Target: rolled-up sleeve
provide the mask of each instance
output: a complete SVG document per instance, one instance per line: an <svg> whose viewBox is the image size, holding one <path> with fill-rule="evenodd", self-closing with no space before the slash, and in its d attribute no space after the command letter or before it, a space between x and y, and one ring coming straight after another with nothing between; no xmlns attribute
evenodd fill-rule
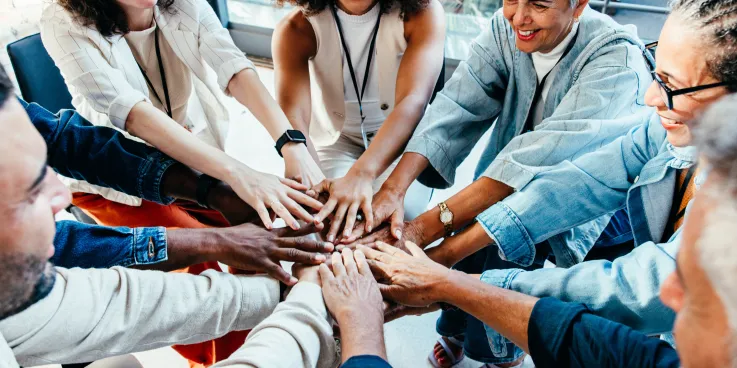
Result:
<svg viewBox="0 0 737 368"><path fill-rule="evenodd" d="M598 150L582 156L572 161L564 161L546 171L536 174L533 180L523 188L485 211L477 217L479 223L496 243L506 260L526 266L534 259L534 245L579 225L584 224L621 208L625 205L627 193L646 163L658 154L665 141L665 132L654 113L638 115L644 122L634 128L626 135Z"/></svg>
<svg viewBox="0 0 737 368"><path fill-rule="evenodd" d="M50 262L58 266L68 268L76 267L85 268L107 268L115 266L147 265L162 262L168 259L166 230L162 227L137 228L117 227L108 227L84 224L76 221L57 221L56 235L54 241L55 253Z"/></svg>
<svg viewBox="0 0 737 368"><path fill-rule="evenodd" d="M484 133L489 129L501 110L509 72L507 66L511 59L506 38L507 27L501 13L497 13L491 20L490 26L471 44L469 57L459 65L451 78L439 93L418 125L413 136L408 143L405 152L417 153L427 158L430 167L417 178L423 184L436 188L447 188L454 183L456 169L467 156Z"/></svg>
<svg viewBox="0 0 737 368"><path fill-rule="evenodd" d="M48 164L61 175L105 187L161 204L170 204L175 199L161 194L161 184L165 173L176 162L158 150L145 144L128 139L124 135L112 128L95 126L72 110L63 110L56 116L35 103L29 104L19 99L34 126L46 142L48 154ZM118 162L120 165L110 165L110 162Z"/></svg>
<svg viewBox="0 0 737 368"><path fill-rule="evenodd" d="M230 95L228 88L230 81L234 75L245 69L255 69L255 66L235 44L227 29L223 27L220 21L211 6L204 0L194 0L198 3L200 17L199 40L199 49L205 60L216 71L218 84L226 95Z"/></svg>
<svg viewBox="0 0 737 368"><path fill-rule="evenodd" d="M126 42L119 40L120 36L113 36L109 39L105 39L98 33L73 23L69 14L57 4L50 4L43 13L40 25L42 39L44 46L60 71L71 91L76 91L83 96L94 110L107 115L114 126L124 130L129 113L137 103L148 100L144 94L130 85L123 73L136 72L138 70L117 69L111 66L104 54L114 52L110 42Z"/></svg>

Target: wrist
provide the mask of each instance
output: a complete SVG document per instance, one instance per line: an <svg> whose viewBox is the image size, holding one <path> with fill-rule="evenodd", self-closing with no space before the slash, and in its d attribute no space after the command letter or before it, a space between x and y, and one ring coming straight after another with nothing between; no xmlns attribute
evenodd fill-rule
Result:
<svg viewBox="0 0 737 368"><path fill-rule="evenodd" d="M422 223L416 219L405 223L404 230L404 236L405 240L414 243L423 249L427 246Z"/></svg>
<svg viewBox="0 0 737 368"><path fill-rule="evenodd" d="M209 244L208 240L211 229L166 229L167 239L167 252L170 259L178 259L180 264L191 265L207 262L216 259L214 255L214 245Z"/></svg>
<svg viewBox="0 0 737 368"><path fill-rule="evenodd" d="M468 275L462 272L457 271L453 269L447 269L447 272L441 276L439 280L431 287L430 294L432 301L456 305L457 298L463 297L464 293L458 293L459 285L463 285L464 277L468 277Z"/></svg>
<svg viewBox="0 0 737 368"><path fill-rule="evenodd" d="M353 176L361 179L370 181L374 181L378 175L375 169L368 167L357 161L349 170L346 176Z"/></svg>

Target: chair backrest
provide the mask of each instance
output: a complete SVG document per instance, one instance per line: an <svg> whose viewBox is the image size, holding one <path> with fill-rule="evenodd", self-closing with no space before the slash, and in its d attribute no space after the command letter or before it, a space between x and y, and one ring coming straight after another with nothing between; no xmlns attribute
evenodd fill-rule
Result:
<svg viewBox="0 0 737 368"><path fill-rule="evenodd" d="M211 5L219 19L221 20L223 27L228 28L229 22L229 18L227 4L227 0L208 0L208 3Z"/></svg>
<svg viewBox="0 0 737 368"><path fill-rule="evenodd" d="M35 34L11 43L7 45L7 50L23 99L29 102L35 102L50 111L55 112L61 109L72 109L72 98L60 72L42 44L40 34Z"/></svg>

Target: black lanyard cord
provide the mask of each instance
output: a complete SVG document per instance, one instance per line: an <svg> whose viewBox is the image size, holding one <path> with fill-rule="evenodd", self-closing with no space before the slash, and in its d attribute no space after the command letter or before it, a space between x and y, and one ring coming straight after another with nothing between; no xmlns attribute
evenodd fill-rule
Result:
<svg viewBox="0 0 737 368"><path fill-rule="evenodd" d="M159 29L157 25L154 31L155 35L155 47L161 79L163 86L164 93L166 106L165 109L168 116L173 119L172 115L172 111L168 89L166 77L161 55L159 43ZM138 62L137 63L149 87L159 101L160 103L164 103L151 82L146 73Z"/></svg>
<svg viewBox="0 0 737 368"><path fill-rule="evenodd" d="M362 86L360 93L351 59L344 37L342 27L334 4L332 8L333 13L340 37L342 46L346 57L353 85L356 93L359 106L359 111L361 118L361 124L363 124L365 117L362 108L362 100L368 80L375 47L376 40L381 18L381 13L378 17L374 29L370 45L368 58Z"/></svg>

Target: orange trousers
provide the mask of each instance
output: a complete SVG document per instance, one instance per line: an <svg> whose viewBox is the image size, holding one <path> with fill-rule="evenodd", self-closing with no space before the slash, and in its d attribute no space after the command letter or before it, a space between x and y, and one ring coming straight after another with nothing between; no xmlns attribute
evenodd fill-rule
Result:
<svg viewBox="0 0 737 368"><path fill-rule="evenodd" d="M130 206L107 200L100 195L83 193L74 193L72 203L81 209L101 225L110 226L143 227L162 226L168 228L191 228L224 227L229 226L228 222L219 212L203 208L194 203L186 201L176 201L170 205L166 206L144 200L141 206ZM250 331L235 331L214 340L191 345L178 345L172 347L190 362L190 367L197 367L208 366L225 359L243 345L247 336ZM208 269L222 271L217 262L209 262L189 267L180 271L192 274L198 274ZM230 272L239 273L236 269Z"/></svg>

